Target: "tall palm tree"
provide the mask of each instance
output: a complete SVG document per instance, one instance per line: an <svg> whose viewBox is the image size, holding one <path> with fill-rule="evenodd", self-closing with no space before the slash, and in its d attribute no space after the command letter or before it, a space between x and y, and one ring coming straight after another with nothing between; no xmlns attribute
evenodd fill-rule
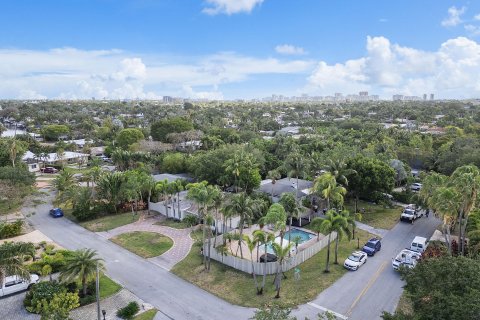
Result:
<svg viewBox="0 0 480 320"><path fill-rule="evenodd" d="M272 248L277 258L277 269L276 273L275 278L276 295L275 298L280 298L281 283L282 277L280 274L282 271L283 264L285 260L288 256L290 252L292 245L291 243L284 247L283 247L279 244L275 242L272 243Z"/></svg>
<svg viewBox="0 0 480 320"><path fill-rule="evenodd" d="M273 204L274 192L274 188L277 180L281 178L281 175L279 171L277 170L272 170L268 172L266 177L267 179L271 179L272 186L271 193L271 198Z"/></svg>
<svg viewBox="0 0 480 320"><path fill-rule="evenodd" d="M285 210L281 204L276 203L271 205L265 217L262 219L265 224L272 224L275 231L278 231L280 235L280 245L283 245L283 241L285 233L286 227L287 214L286 214Z"/></svg>
<svg viewBox="0 0 480 320"><path fill-rule="evenodd" d="M433 196L430 202L433 206L433 208L441 217L443 221L443 226L445 239L447 247L449 254L451 254L451 230L455 223L456 218L460 209L460 202L459 200L460 196L457 191L452 187L447 187L443 186L436 189L436 191Z"/></svg>
<svg viewBox="0 0 480 320"><path fill-rule="evenodd" d="M95 276L97 269L97 264L100 271L104 269L103 264L103 259L99 258L96 251L92 249L81 249L75 251L73 255L66 258L65 261L65 266L61 272L60 279L67 282L73 281L78 279L81 281L83 297L87 294L87 281L91 279Z"/></svg>
<svg viewBox="0 0 480 320"><path fill-rule="evenodd" d="M187 195L187 199L194 201L198 207L198 211L199 219L203 221L202 227L203 231L203 236L202 245L205 250L207 233L207 229L209 229L208 220L209 213L208 208L212 205L213 201L213 191L214 187L209 185L205 180L203 182L187 184L187 188L188 192ZM207 256L204 251L203 258L204 264L207 271L209 270L209 264L207 264ZM209 252L210 245L207 252Z"/></svg>
<svg viewBox="0 0 480 320"><path fill-rule="evenodd" d="M319 217L316 217L311 221L310 225L310 229L316 233L317 235L317 243L320 239L319 238L320 233L323 231L322 223L323 219Z"/></svg>
<svg viewBox="0 0 480 320"><path fill-rule="evenodd" d="M289 224L289 231L291 230L292 222L293 222L293 218L299 218L303 210L296 200L295 195L292 193L283 193L279 202L284 208L288 216ZM292 239L290 239L291 237L288 238L289 244Z"/></svg>
<svg viewBox="0 0 480 320"><path fill-rule="evenodd" d="M255 264L253 258L253 252L257 246L257 242L255 237L251 238L248 236L244 235L244 240L246 244L251 256L252 273L253 279L254 277L255 287L258 295L259 293L259 287L258 282L256 277L255 268Z"/></svg>
<svg viewBox="0 0 480 320"><path fill-rule="evenodd" d="M349 169L346 162L342 159L334 159L328 158L325 164L322 169L332 174L335 178L338 183L345 187L349 186L348 185L348 181L347 176L356 173L356 171L352 169Z"/></svg>
<svg viewBox="0 0 480 320"><path fill-rule="evenodd" d="M243 239L243 229L246 224L250 224L255 213L256 207L256 202L251 198L244 192L233 195L229 203L225 207L225 211L232 215L239 216L239 221L238 226L240 238L238 242L238 247L240 251L241 258L243 259L243 253L241 243Z"/></svg>
<svg viewBox="0 0 480 320"><path fill-rule="evenodd" d="M169 183L167 179L166 179L156 182L155 189L158 192L162 195L163 203L164 201L165 213L167 218L169 217L168 210L167 195L168 185Z"/></svg>
<svg viewBox="0 0 480 320"><path fill-rule="evenodd" d="M174 183L177 199L177 204L178 218L181 219L180 202L180 192L181 192L185 189L184 186L183 182L181 179L177 179L172 183Z"/></svg>
<svg viewBox="0 0 480 320"><path fill-rule="evenodd" d="M65 191L73 186L77 185L76 181L74 177L73 173L72 173L68 171L62 170L59 174L53 181L53 185L55 188L59 193L59 194Z"/></svg>
<svg viewBox="0 0 480 320"><path fill-rule="evenodd" d="M257 230L253 232L253 235L256 241L259 245L262 244L264 245L264 264L265 262L263 273L262 283L259 291L258 292L259 295L263 294L264 289L266 280L266 264L268 259L267 258L267 246L269 243L273 243L275 236L273 233L262 231L264 230ZM257 248L257 260L258 258L258 246Z"/></svg>
<svg viewBox="0 0 480 320"><path fill-rule="evenodd" d="M285 167L288 173L289 178L296 177L296 198L298 202L299 196L299 178L305 174L306 168L306 162L303 155L297 150L292 151L285 160Z"/></svg>
<svg viewBox="0 0 480 320"><path fill-rule="evenodd" d="M335 231L337 234L337 236L335 240L335 255L334 264L338 264L338 246L339 242L342 238L346 236L350 239L351 233L349 227L353 221L354 220L350 219L348 211L345 211L345 214L342 210L342 213L338 214L335 214L336 216L334 227L335 227Z"/></svg>
<svg viewBox="0 0 480 320"><path fill-rule="evenodd" d="M0 245L0 288L3 284L4 280L6 276L11 275L16 275L23 279L30 279L30 274L27 265L24 264L24 257L29 256L34 256L35 252L34 246L32 243L16 242L6 242Z"/></svg>
<svg viewBox="0 0 480 320"><path fill-rule="evenodd" d="M17 157L18 151L17 141L16 141L15 137L11 140L9 152L10 156L10 159L12 163L12 167L15 167L15 162Z"/></svg>
<svg viewBox="0 0 480 320"><path fill-rule="evenodd" d="M322 220L321 227L322 233L327 234L328 234L327 255L325 273L331 272L330 271L330 251L331 237L333 232L334 232L338 232L342 225L342 220L344 220L344 218L340 216L335 214L334 210L329 210L326 215L325 219ZM337 233L337 237L338 237L338 233Z"/></svg>
<svg viewBox="0 0 480 320"><path fill-rule="evenodd" d="M336 203L343 204L344 198L346 191L345 187L338 184L334 176L330 173L325 173L317 178L314 183L313 190L319 196L327 201L327 209L330 210L332 202Z"/></svg>
<svg viewBox="0 0 480 320"><path fill-rule="evenodd" d="M148 193L147 194L148 216L150 216L150 206L151 198L152 194L155 189L156 183L152 176L150 175L146 175L141 181L141 186L142 192Z"/></svg>

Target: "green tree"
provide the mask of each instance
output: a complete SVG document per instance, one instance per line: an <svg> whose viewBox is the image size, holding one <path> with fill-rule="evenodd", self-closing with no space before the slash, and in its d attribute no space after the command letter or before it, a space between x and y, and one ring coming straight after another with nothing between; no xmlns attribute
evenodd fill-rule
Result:
<svg viewBox="0 0 480 320"><path fill-rule="evenodd" d="M338 206L342 206L344 201L344 197L347 191L344 187L338 184L335 178L331 173L327 172L327 173L321 175L315 179L313 189L314 193L327 201L327 209L330 210L332 202L338 205Z"/></svg>
<svg viewBox="0 0 480 320"><path fill-rule="evenodd" d="M34 245L31 243L15 242L6 242L0 245L0 285L1 287L6 276L11 275L16 275L23 279L30 279L30 274L27 267L24 263L24 258L27 256L34 256L35 252Z"/></svg>
<svg viewBox="0 0 480 320"><path fill-rule="evenodd" d="M284 247L283 248L281 244L274 242L272 244L272 248L277 258L277 269L275 277L275 281L276 294L275 298L280 298L281 283L282 277L280 274L282 271L283 264L287 257L289 256L292 245L291 243Z"/></svg>
<svg viewBox="0 0 480 320"><path fill-rule="evenodd" d="M261 230L255 230L253 233L255 240L259 246L262 245L264 246L264 262L265 264L263 270L263 274L261 286L257 293L259 295L263 294L265 286L266 278L266 263L268 262L267 255L267 246L268 244L273 242L276 236L272 233ZM258 250L258 246L257 248L257 263L258 261L259 254Z"/></svg>
<svg viewBox="0 0 480 320"><path fill-rule="evenodd" d="M125 175L121 172L117 172L111 173L106 171L100 178L98 183L99 195L109 203L114 209L115 213L119 212L118 211L118 206L122 198L122 186L125 180Z"/></svg>
<svg viewBox="0 0 480 320"><path fill-rule="evenodd" d="M257 246L257 241L255 237L251 238L249 236L245 235L243 236L244 240L250 253L252 269L252 275L254 280L255 286L258 295L260 290L255 271L255 265L253 257L253 252Z"/></svg>
<svg viewBox="0 0 480 320"><path fill-rule="evenodd" d="M277 180L281 178L281 175L279 171L277 170L273 170L269 171L266 177L267 179L271 179L272 186L271 195L271 200L273 203L274 192L274 188Z"/></svg>
<svg viewBox="0 0 480 320"><path fill-rule="evenodd" d="M334 210L329 210L326 215L325 219L322 220L321 225L321 229L323 234L328 234L327 255L325 273L330 272L330 248L332 233L336 232L338 238L338 233L341 232L343 228L346 223L344 218L336 214Z"/></svg>
<svg viewBox="0 0 480 320"><path fill-rule="evenodd" d="M295 177L296 179L296 198L298 202L299 196L299 178L304 176L306 171L306 162L303 155L297 150L296 150L291 153L287 157L284 164L285 168L288 173L288 178Z"/></svg>
<svg viewBox="0 0 480 320"><path fill-rule="evenodd" d="M50 301L43 299L40 303L39 309L41 316L41 320L69 320L69 311L76 308L80 306L78 293L64 292L60 293L55 293Z"/></svg>
<svg viewBox="0 0 480 320"><path fill-rule="evenodd" d="M116 138L116 145L125 150L127 150L135 143L139 142L139 141L144 139L144 137L143 133L139 129L133 128L125 128L127 129L122 129L118 134Z"/></svg>
<svg viewBox="0 0 480 320"><path fill-rule="evenodd" d="M293 222L293 218L299 219L301 215L303 207L302 208L296 200L295 194L287 192L282 194L279 203L284 207L286 214L287 212L289 223L289 231L291 230L292 222ZM288 241L294 240L289 236Z"/></svg>
<svg viewBox="0 0 480 320"><path fill-rule="evenodd" d="M47 125L43 127L42 126L41 132L45 139L45 140L50 141L56 141L63 135L67 135L70 131L69 127L65 125L59 125L53 124L51 125Z"/></svg>
<svg viewBox="0 0 480 320"><path fill-rule="evenodd" d="M167 142L167 135L171 133L178 133L192 130L194 129L193 124L189 121L179 117L167 119L161 120L156 122L151 125L151 135L154 140L158 141Z"/></svg>
<svg viewBox="0 0 480 320"><path fill-rule="evenodd" d="M97 269L97 265L100 271L103 271L103 266L102 259L97 256L97 251L90 249L81 249L75 251L71 256L67 256L65 260L65 266L61 272L60 279L67 282L78 280L82 281L81 282L83 296L86 296L87 292L87 281L95 277Z"/></svg>

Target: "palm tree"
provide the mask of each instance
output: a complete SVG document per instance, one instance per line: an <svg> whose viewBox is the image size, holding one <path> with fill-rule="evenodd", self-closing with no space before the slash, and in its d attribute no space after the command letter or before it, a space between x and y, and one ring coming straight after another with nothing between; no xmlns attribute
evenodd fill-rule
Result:
<svg viewBox="0 0 480 320"><path fill-rule="evenodd" d="M291 243L284 247L283 247L279 244L273 241L272 246L273 250L277 258L277 269L274 282L275 282L276 291L277 291L275 298L280 298L280 293L282 276L280 274L282 271L282 267L285 260L288 256L290 252L292 245Z"/></svg>
<svg viewBox="0 0 480 320"><path fill-rule="evenodd" d="M238 246L240 253L241 258L243 259L243 253L241 243L243 239L243 231L245 224L250 224L253 217L255 213L256 208L256 204L254 200L247 196L245 192L241 192L243 193L233 195L229 203L225 207L225 211L232 215L239 216L239 221L238 226L239 232L240 238L239 236Z"/></svg>
<svg viewBox="0 0 480 320"><path fill-rule="evenodd" d="M12 167L15 167L15 161L17 157L18 152L18 148L17 143L15 137L11 140L11 142L9 151L10 157L10 159L12 163Z"/></svg>
<svg viewBox="0 0 480 320"><path fill-rule="evenodd" d="M298 219L302 213L303 209L297 202L293 193L283 193L279 202L284 208L288 216L289 222L289 232L291 229L292 223L294 218ZM290 242L290 236L289 238L289 244Z"/></svg>
<svg viewBox="0 0 480 320"><path fill-rule="evenodd" d="M152 194L155 189L156 185L156 183L152 176L150 175L146 175L141 181L141 187L142 191L147 193L148 216L150 216L150 206L151 198Z"/></svg>
<svg viewBox="0 0 480 320"><path fill-rule="evenodd" d="M305 173L306 162L302 154L298 150L294 150L285 160L285 167L288 173L289 178L296 177L296 199L299 200L299 177L302 177Z"/></svg>
<svg viewBox="0 0 480 320"><path fill-rule="evenodd" d="M285 210L281 204L276 203L271 205L268 211L266 216L262 219L265 224L272 224L275 231L278 231L280 235L280 245L283 245L283 241L285 233L286 227L287 214L286 214Z"/></svg>
<svg viewBox="0 0 480 320"><path fill-rule="evenodd" d="M322 224L323 219L319 217L314 217L316 218L312 219L310 226L311 230L317 233L317 243L320 239L319 238L319 236L323 229Z"/></svg>
<svg viewBox="0 0 480 320"><path fill-rule="evenodd" d="M329 268L330 260L330 251L331 237L333 232L337 232L337 238L338 236L338 231L342 228L343 224L344 218L338 215L337 216L333 210L329 210L326 215L325 219L322 220L321 227L322 233L328 234L327 256L326 263L326 267L324 272L326 273L330 272Z"/></svg>
<svg viewBox="0 0 480 320"><path fill-rule="evenodd" d="M342 185L342 186L347 187L348 185L348 181L347 176L351 175L356 173L356 171L347 167L347 163L342 159L338 159L332 160L331 158L327 158L325 166L322 169L330 173L335 177L336 181Z"/></svg>
<svg viewBox="0 0 480 320"><path fill-rule="evenodd" d="M81 281L83 297L87 295L87 281L91 279L95 276L98 265L99 270L104 270L103 266L102 259L97 257L97 252L92 249L81 249L75 251L73 255L66 258L65 261L65 266L61 272L60 279L63 281L70 282L78 279Z"/></svg>
<svg viewBox="0 0 480 320"><path fill-rule="evenodd" d="M118 211L118 206L120 202L122 195L122 185L124 184L125 178L124 174L121 172L105 172L100 178L98 182L98 187L100 196L104 199L111 205L112 205L116 214Z"/></svg>
<svg viewBox="0 0 480 320"><path fill-rule="evenodd" d="M207 230L210 226L207 224L208 208L213 204L213 199L214 187L211 186L205 181L201 182L188 184L187 187L188 192L186 198L196 202L198 207L198 211L199 219L203 221L203 236L202 245L205 251L206 238L207 236ZM203 258L204 264L207 271L209 270L209 265L207 263L207 257L204 251ZM207 251L209 252L210 245ZM208 260L210 260L209 256Z"/></svg>
<svg viewBox="0 0 480 320"><path fill-rule="evenodd" d="M65 191L73 186L77 185L73 173L72 173L68 171L62 170L59 174L53 181L53 185L55 188L59 193L59 194Z"/></svg>
<svg viewBox="0 0 480 320"><path fill-rule="evenodd" d="M185 189L184 186L183 182L181 179L177 179L174 182L173 181L175 189L177 198L177 204L178 218L181 219L180 202L180 192L181 192Z"/></svg>
<svg viewBox="0 0 480 320"><path fill-rule="evenodd" d="M254 279L256 291L257 291L257 294L259 294L259 287L258 282L256 277L255 268L255 264L253 258L253 252L257 246L257 243L255 237L251 238L248 236L244 236L244 240L251 255L252 273Z"/></svg>
<svg viewBox="0 0 480 320"><path fill-rule="evenodd" d="M262 230L257 230L253 232L253 236L254 236L256 241L259 245L262 244L264 245L264 266L262 282L260 290L258 292L259 295L263 294L264 289L266 280L266 264L268 259L267 258L267 246L269 243L273 243L275 236L273 233L266 232ZM258 258L258 246L257 248L257 260Z"/></svg>
<svg viewBox="0 0 480 320"><path fill-rule="evenodd" d="M157 182L156 181L155 190L161 194L163 199L165 210L165 214L167 218L169 217L168 212L167 193L168 185L169 183L167 179L162 180Z"/></svg>
<svg viewBox="0 0 480 320"><path fill-rule="evenodd" d="M24 264L24 258L27 256L35 256L35 249L33 243L15 242L6 242L0 245L0 288L3 284L4 280L6 276L11 275L16 275L23 279L30 279L30 274L27 265Z"/></svg>
<svg viewBox="0 0 480 320"><path fill-rule="evenodd" d="M281 178L281 175L279 171L277 170L272 170L270 171L269 171L266 177L267 179L271 179L272 187L271 194L271 198L273 204L274 192L274 188L277 180Z"/></svg>
<svg viewBox="0 0 480 320"><path fill-rule="evenodd" d="M349 239L351 235L351 233L349 228L349 224L350 226L354 220L350 218L348 211L342 212L343 212L339 214L335 214L336 217L334 225L337 236L335 240L335 259L334 264L338 264L338 245L340 240L346 235Z"/></svg>
<svg viewBox="0 0 480 320"><path fill-rule="evenodd" d="M452 187L439 187L435 192L430 202L433 206L434 210L440 215L443 221L444 236L446 241L449 254L451 254L451 245L450 234L451 230L454 225L456 218L460 209L460 202L459 200L460 196L456 190Z"/></svg>
<svg viewBox="0 0 480 320"><path fill-rule="evenodd" d="M317 178L314 183L313 190L319 196L327 201L327 209L330 210L331 206L331 202L342 204L344 200L344 196L347 192L346 189L338 184L334 176L330 173L325 173Z"/></svg>
<svg viewBox="0 0 480 320"><path fill-rule="evenodd" d="M242 158L243 158L243 152L241 153L235 153L233 157L225 162L225 170L228 175L233 175L234 177L235 192L239 193L238 192L238 182L240 174Z"/></svg>

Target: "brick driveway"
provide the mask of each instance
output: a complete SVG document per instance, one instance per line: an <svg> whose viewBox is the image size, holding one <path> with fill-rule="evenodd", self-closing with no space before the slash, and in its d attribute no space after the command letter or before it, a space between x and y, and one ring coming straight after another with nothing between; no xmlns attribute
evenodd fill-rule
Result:
<svg viewBox="0 0 480 320"><path fill-rule="evenodd" d="M172 248L160 256L156 257L150 258L148 260L167 270L169 270L177 263L184 259L188 254L194 242L190 236L191 228L183 229L177 229L169 227L157 225L153 224L161 220L157 218L149 218L144 220L140 220L134 223L126 225L104 232L96 233L108 239L109 239L121 234L137 231L141 231L158 233L169 237L174 241Z"/></svg>
<svg viewBox="0 0 480 320"><path fill-rule="evenodd" d="M0 319L11 320L39 320L40 316L36 314L32 314L27 311L26 310L23 305L23 301L25 297L26 293L15 294L4 298L0 298Z"/></svg>

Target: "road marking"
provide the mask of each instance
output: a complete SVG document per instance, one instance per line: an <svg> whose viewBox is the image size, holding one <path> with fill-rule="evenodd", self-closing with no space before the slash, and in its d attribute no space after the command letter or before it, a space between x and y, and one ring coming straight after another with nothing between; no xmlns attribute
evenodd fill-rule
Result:
<svg viewBox="0 0 480 320"><path fill-rule="evenodd" d="M374 275L370 280L369 282L355 300L351 306L347 313L347 316L350 316L354 307L355 307L358 302L366 293L369 289L374 283L377 279L383 270L386 266L387 265L387 261L384 261L380 267Z"/></svg>
<svg viewBox="0 0 480 320"><path fill-rule="evenodd" d="M326 308L318 305L312 302L308 302L307 304L322 311L332 313L335 317L345 320L349 319L348 318L348 317L333 311Z"/></svg>

